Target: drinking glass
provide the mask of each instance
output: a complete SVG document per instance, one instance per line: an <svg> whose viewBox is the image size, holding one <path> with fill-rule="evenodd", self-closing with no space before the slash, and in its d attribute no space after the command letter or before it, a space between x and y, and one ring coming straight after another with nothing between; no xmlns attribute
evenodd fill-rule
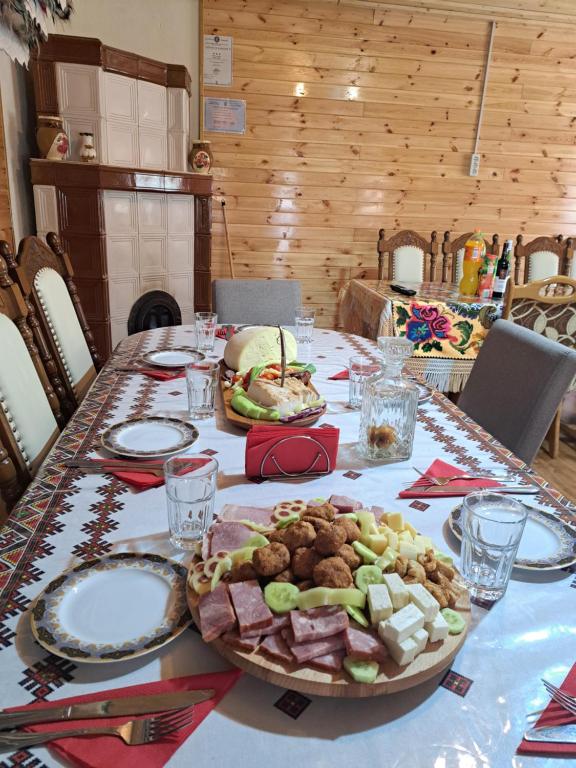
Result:
<svg viewBox="0 0 576 768"><path fill-rule="evenodd" d="M462 575L473 596L488 602L495 602L504 595L510 578L516 555L525 525L528 511L522 503L508 496L494 492L480 491L467 495L463 502L462 528L463 533L461 559L462 567Z"/></svg>
<svg viewBox="0 0 576 768"><path fill-rule="evenodd" d="M216 324L217 326L217 314L210 312L195 312L195 326L197 341L197 346L200 351L212 351L214 347Z"/></svg>
<svg viewBox="0 0 576 768"><path fill-rule="evenodd" d="M218 470L219 466L216 460L204 454L199 453L185 456L172 457L165 462L164 469L170 539L173 544L180 549L191 550L207 531L212 522Z"/></svg>
<svg viewBox="0 0 576 768"><path fill-rule="evenodd" d="M298 344L311 344L312 342L315 314L315 310L302 306L296 308L295 316L296 338Z"/></svg>
<svg viewBox="0 0 576 768"><path fill-rule="evenodd" d="M350 357L348 366L349 376L349 407L355 409L361 408L364 385L367 378L371 375L380 371L380 366L367 357L362 355L358 355Z"/></svg>
<svg viewBox="0 0 576 768"><path fill-rule="evenodd" d="M208 418L213 415L216 388L218 379L219 367L217 363L204 360L190 363L186 366L186 376L188 395L189 413L191 418L198 419Z"/></svg>

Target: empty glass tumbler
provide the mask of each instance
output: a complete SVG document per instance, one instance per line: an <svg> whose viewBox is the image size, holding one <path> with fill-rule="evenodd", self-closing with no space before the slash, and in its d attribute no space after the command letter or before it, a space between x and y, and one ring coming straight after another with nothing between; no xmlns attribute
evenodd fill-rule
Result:
<svg viewBox="0 0 576 768"><path fill-rule="evenodd" d="M295 316L296 338L298 344L312 344L313 332L315 316L315 310L304 306L301 306L296 308Z"/></svg>
<svg viewBox="0 0 576 768"><path fill-rule="evenodd" d="M213 519L215 494L217 484L218 464L216 460L202 453L173 457L165 462L164 469L169 529L171 542L176 546L185 550L193 549L207 531Z"/></svg>
<svg viewBox="0 0 576 768"><path fill-rule="evenodd" d="M349 375L349 397L348 402L350 408L357 409L361 409L364 387L365 383L368 377L380 371L380 365L374 362L371 358L361 355L357 355L350 358L348 367Z"/></svg>
<svg viewBox="0 0 576 768"><path fill-rule="evenodd" d="M210 312L195 312L195 326L197 342L197 348L202 351L210 351L214 350L215 333L217 325L217 314Z"/></svg>
<svg viewBox="0 0 576 768"><path fill-rule="evenodd" d="M191 363L186 366L186 378L188 394L189 413L191 418L196 419L208 418L214 414L214 410L215 396L219 373L219 364L205 360Z"/></svg>

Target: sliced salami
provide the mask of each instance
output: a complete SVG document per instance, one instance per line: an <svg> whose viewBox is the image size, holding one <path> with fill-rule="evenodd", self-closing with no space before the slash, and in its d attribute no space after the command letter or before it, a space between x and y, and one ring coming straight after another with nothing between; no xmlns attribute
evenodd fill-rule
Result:
<svg viewBox="0 0 576 768"><path fill-rule="evenodd" d="M339 650L314 658L309 661L309 665L324 671L335 673L342 669L343 661L346 655L345 651Z"/></svg>
<svg viewBox="0 0 576 768"><path fill-rule="evenodd" d="M362 508L362 504L361 502L342 495L332 495L329 500L332 505L337 508L340 513L350 513Z"/></svg>
<svg viewBox="0 0 576 768"><path fill-rule="evenodd" d="M245 638L239 635L238 631L235 629L223 634L221 638L225 643L237 649L248 652L253 652L258 646L260 642L260 636L254 636L249 638Z"/></svg>
<svg viewBox="0 0 576 768"><path fill-rule="evenodd" d="M200 619L200 627L203 641L210 642L231 629L236 625L236 619L230 598L227 584L220 583L215 590L208 592L200 597L198 608Z"/></svg>
<svg viewBox="0 0 576 768"><path fill-rule="evenodd" d="M272 625L274 616L264 601L263 594L259 584L256 580L231 583L229 587L232 602L238 619L240 635L247 636Z"/></svg>
<svg viewBox="0 0 576 768"><path fill-rule="evenodd" d="M280 634L274 634L266 637L262 642L259 649L261 652L270 657L284 662L289 663L293 661L293 656L287 644Z"/></svg>
<svg viewBox="0 0 576 768"><path fill-rule="evenodd" d="M347 654L357 659L381 662L387 657L387 650L377 637L372 634L353 627L348 627L344 633L344 637Z"/></svg>
<svg viewBox="0 0 576 768"><path fill-rule="evenodd" d="M296 643L293 634L291 630L282 630L282 634L297 662L301 664L317 657L322 656L345 648L343 633L326 638L317 641L304 643Z"/></svg>
<svg viewBox="0 0 576 768"><path fill-rule="evenodd" d="M324 606L304 611L290 610L290 619L295 641L299 643L311 642L335 635L348 628L349 624L348 614L338 606Z"/></svg>

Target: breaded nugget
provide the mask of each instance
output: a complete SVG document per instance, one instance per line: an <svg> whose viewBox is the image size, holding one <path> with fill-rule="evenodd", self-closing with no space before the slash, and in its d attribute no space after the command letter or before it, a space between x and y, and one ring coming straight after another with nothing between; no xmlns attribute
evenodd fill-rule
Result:
<svg viewBox="0 0 576 768"><path fill-rule="evenodd" d="M316 585L333 588L347 588L353 585L352 574L349 567L343 559L339 557L328 557L319 562L314 568L313 577Z"/></svg>
<svg viewBox="0 0 576 768"><path fill-rule="evenodd" d="M255 570L252 561L247 560L234 564L230 572L230 582L237 582L257 579L258 575Z"/></svg>
<svg viewBox="0 0 576 768"><path fill-rule="evenodd" d="M300 579L312 579L314 568L322 558L313 548L305 547L298 547L292 555L291 567L296 577Z"/></svg>
<svg viewBox="0 0 576 768"><path fill-rule="evenodd" d="M276 542L283 543L286 531L285 527L281 529L275 529L265 536L271 542Z"/></svg>
<svg viewBox="0 0 576 768"><path fill-rule="evenodd" d="M350 544L345 544L337 551L336 555L344 560L349 567L351 571L355 570L361 565L362 561L359 555L358 555Z"/></svg>
<svg viewBox="0 0 576 768"><path fill-rule="evenodd" d="M331 523L323 518L319 517L313 517L306 515L302 518L302 521L310 523L314 528L317 533L322 529L326 529L330 527Z"/></svg>
<svg viewBox="0 0 576 768"><path fill-rule="evenodd" d="M314 547L318 553L324 556L334 555L346 542L346 532L342 526L331 525L329 529L324 529L318 532L314 543Z"/></svg>
<svg viewBox="0 0 576 768"><path fill-rule="evenodd" d="M290 552L284 544L278 542L274 542L263 547L256 549L253 554L253 565L257 574L261 576L274 576L285 570L289 566L290 560Z"/></svg>
<svg viewBox="0 0 576 768"><path fill-rule="evenodd" d="M287 582L292 583L295 578L294 574L291 568L289 567L274 576L273 581L286 583Z"/></svg>
<svg viewBox="0 0 576 768"><path fill-rule="evenodd" d="M302 516L316 517L324 519L331 522L335 519L337 509L331 504L327 502L319 506L308 506L305 512Z"/></svg>
<svg viewBox="0 0 576 768"><path fill-rule="evenodd" d="M346 542L349 543L360 539L361 533L360 529L356 523L352 519L342 516L336 518L333 525L344 528L346 535Z"/></svg>
<svg viewBox="0 0 576 768"><path fill-rule="evenodd" d="M312 546L316 537L316 532L310 523L299 521L287 527L282 540L286 547L292 552L301 547L307 547Z"/></svg>
<svg viewBox="0 0 576 768"><path fill-rule="evenodd" d="M298 583L297 584L299 591L305 591L313 587L315 583L311 580L305 580Z"/></svg>

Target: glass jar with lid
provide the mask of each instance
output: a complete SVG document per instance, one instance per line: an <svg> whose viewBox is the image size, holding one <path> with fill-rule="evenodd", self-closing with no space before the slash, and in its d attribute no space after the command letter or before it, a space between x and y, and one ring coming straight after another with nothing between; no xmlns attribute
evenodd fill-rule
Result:
<svg viewBox="0 0 576 768"><path fill-rule="evenodd" d="M378 347L382 355L382 370L368 378L365 384L362 406L359 441L360 451L367 460L384 463L406 460L411 456L415 429L419 394L417 385L402 376L402 368L405 361L413 353L413 344L408 339L392 337L378 337Z"/></svg>

